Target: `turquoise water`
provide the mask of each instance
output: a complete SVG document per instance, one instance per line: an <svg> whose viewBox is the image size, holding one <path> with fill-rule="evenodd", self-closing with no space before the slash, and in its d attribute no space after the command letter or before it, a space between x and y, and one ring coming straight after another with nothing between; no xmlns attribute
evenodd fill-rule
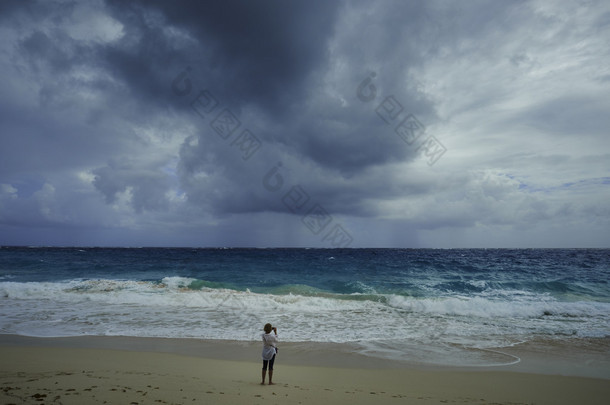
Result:
<svg viewBox="0 0 610 405"><path fill-rule="evenodd" d="M459 249L451 250L419 249L200 249L0 248L0 333L36 336L112 335L244 340L257 340L264 323L271 322L279 327L283 341L333 342L358 344L364 351L397 356L413 356L412 347L426 346L442 357L449 348L501 348L523 341L610 338L610 249Z"/></svg>

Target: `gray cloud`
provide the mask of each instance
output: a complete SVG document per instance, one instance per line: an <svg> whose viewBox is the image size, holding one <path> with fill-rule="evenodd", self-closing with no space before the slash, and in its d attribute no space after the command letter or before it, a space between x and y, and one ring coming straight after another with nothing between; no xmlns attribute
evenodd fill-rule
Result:
<svg viewBox="0 0 610 405"><path fill-rule="evenodd" d="M145 209L154 210L165 210L168 206L168 201L165 195L169 188L169 182L166 175L159 171L151 170L139 170L128 164L119 165L111 162L109 166L96 169L91 172L96 176L92 184L104 195L107 203L114 203L117 199L118 194L128 192L132 194L133 206L136 212L141 212Z"/></svg>
<svg viewBox="0 0 610 405"><path fill-rule="evenodd" d="M557 6L548 2L325 1L191 2L93 0L85 2L50 1L4 2L0 5L0 65L6 77L0 85L0 244L263 245L329 246L323 235L338 224L352 236L354 246L395 246L518 245L526 239L529 245L580 244L579 234L607 235L608 213L599 203L609 198L606 133L608 41L607 8L602 2ZM327 229L313 233L305 217L311 212L326 212ZM218 120L224 110L240 122L234 133L219 133ZM447 150L436 163L432 159L422 140L434 139ZM406 132L409 113L426 131ZM200 97L204 89L215 102L205 107ZM557 231L563 223L573 237Z"/></svg>

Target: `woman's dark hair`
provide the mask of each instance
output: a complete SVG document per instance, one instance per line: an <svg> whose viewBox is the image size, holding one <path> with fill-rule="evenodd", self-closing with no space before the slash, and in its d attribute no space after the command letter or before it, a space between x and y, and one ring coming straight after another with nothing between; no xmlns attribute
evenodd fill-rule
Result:
<svg viewBox="0 0 610 405"><path fill-rule="evenodd" d="M269 323L267 323L266 325L265 323L264 330L266 333L270 333L272 330L272 325Z"/></svg>

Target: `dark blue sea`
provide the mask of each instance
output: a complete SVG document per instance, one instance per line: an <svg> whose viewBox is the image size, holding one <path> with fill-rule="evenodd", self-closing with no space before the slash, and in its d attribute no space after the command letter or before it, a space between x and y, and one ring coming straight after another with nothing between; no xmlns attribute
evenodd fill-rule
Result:
<svg viewBox="0 0 610 405"><path fill-rule="evenodd" d="M43 337L94 335L144 336L258 341L264 323L271 322L280 329L282 341L351 343L365 354L409 359L417 356L441 360L457 349L485 349L500 348L534 340L555 341L610 338L610 249L200 249L182 248L28 248L0 247L0 333Z"/></svg>

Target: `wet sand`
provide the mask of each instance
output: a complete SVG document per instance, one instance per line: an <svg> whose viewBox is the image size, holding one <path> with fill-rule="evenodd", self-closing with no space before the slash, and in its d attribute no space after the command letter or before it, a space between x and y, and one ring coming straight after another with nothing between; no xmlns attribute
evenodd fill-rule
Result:
<svg viewBox="0 0 610 405"><path fill-rule="evenodd" d="M442 404L446 403L493 404L605 404L610 396L610 379L554 374L552 368L544 372L525 372L527 359L512 366L489 368L466 368L411 365L407 363L373 358L354 354L347 345L282 344L276 363L274 379L275 385L260 386L260 349L257 343L207 341L191 339L162 339L107 337L37 338L3 335L0 339L0 403L111 404L189 404L200 403L255 404L259 403L298 404L328 403L337 404ZM535 371L537 363L544 363L531 347L517 353L522 357L537 359L529 362Z"/></svg>

